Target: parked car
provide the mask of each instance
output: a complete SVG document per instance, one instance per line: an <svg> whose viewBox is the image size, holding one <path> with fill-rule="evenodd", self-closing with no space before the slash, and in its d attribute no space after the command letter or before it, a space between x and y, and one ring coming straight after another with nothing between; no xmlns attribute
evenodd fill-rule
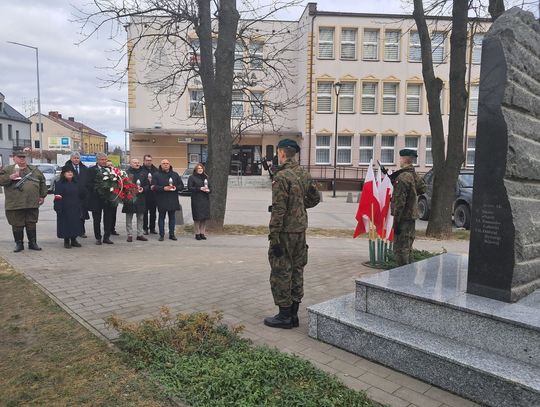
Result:
<svg viewBox="0 0 540 407"><path fill-rule="evenodd" d="M472 199L474 172L471 170L464 169L460 171L456 185L453 209L454 222L457 228L470 229ZM431 201L433 190L433 170L430 170L424 177L426 184L426 193L418 196L418 215L421 220L428 220L431 209Z"/></svg>
<svg viewBox="0 0 540 407"><path fill-rule="evenodd" d="M46 183L47 188L49 193L53 193L55 183L59 180L61 171L61 167L56 164L38 163L40 164L36 164L37 168L42 172L45 177Z"/></svg>

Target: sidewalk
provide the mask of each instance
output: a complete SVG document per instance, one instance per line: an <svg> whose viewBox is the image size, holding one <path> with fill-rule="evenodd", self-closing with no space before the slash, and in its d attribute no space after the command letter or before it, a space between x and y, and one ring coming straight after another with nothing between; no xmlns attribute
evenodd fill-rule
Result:
<svg viewBox="0 0 540 407"><path fill-rule="evenodd" d="M266 344L308 359L324 370L334 373L352 388L366 391L371 398L385 404L402 407L461 407L475 404L425 383L308 337L306 307L353 291L355 278L375 272L361 264L367 260L367 241L363 239L309 238L310 258L305 275L305 298L300 310L300 328L291 330L277 330L265 327L261 322L264 317L275 313L268 280L267 241L264 236L209 236L209 241L197 241L189 237L180 237L177 242L170 241L158 242L154 234L148 242L126 243L124 219L119 209L117 229L122 235L114 238L115 245L96 246L93 239L81 239L83 248L66 250L55 236L55 219L49 198L42 211L38 231L39 242L44 251L12 253L13 243L1 203L0 226L4 232L0 236L0 255L39 285L79 321L109 338L116 334L104 326L105 319L113 313L123 318L137 320L155 315L160 305L167 305L175 312L223 310L226 323L245 325L245 335L258 344ZM258 225L267 222L266 208L269 202L269 190L230 190L226 222ZM325 200L310 216L313 226L343 228L357 205ZM467 253L469 242L418 240L414 247L440 252L443 246L450 252ZM189 219L189 198L181 197L185 220Z"/></svg>

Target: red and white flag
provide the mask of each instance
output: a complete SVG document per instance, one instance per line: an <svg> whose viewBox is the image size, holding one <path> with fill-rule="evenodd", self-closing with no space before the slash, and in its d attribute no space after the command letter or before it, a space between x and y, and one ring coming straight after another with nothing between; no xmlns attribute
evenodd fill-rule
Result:
<svg viewBox="0 0 540 407"><path fill-rule="evenodd" d="M370 228L370 221L377 225L380 221L380 208L378 198L378 189L376 183L374 172L372 166L372 162L370 161L367 174L363 184L361 195L357 212L355 217L358 223L354 233L353 238L357 237L368 232Z"/></svg>
<svg viewBox="0 0 540 407"><path fill-rule="evenodd" d="M393 222L394 218L391 214L390 205L391 199L393 192L393 186L389 177L385 176L379 188L379 196L382 203L381 206L381 220L383 232L379 235L384 239L393 240Z"/></svg>

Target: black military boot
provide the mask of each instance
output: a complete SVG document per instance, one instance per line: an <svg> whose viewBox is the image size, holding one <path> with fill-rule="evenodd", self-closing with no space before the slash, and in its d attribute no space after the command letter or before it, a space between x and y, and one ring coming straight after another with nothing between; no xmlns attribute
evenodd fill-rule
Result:
<svg viewBox="0 0 540 407"><path fill-rule="evenodd" d="M291 314L291 306L285 307L279 306L279 313L273 317L268 317L264 319L264 325L275 328L291 329L293 327L292 323Z"/></svg>
<svg viewBox="0 0 540 407"><path fill-rule="evenodd" d="M14 252L16 253L24 250L24 246L23 242L24 236L24 231L22 230L13 230L13 234L16 245Z"/></svg>
<svg viewBox="0 0 540 407"><path fill-rule="evenodd" d="M39 251L43 249L37 245L37 233L35 229L31 230L30 229L26 229L28 240L29 240L28 247L30 250L34 250Z"/></svg>
<svg viewBox="0 0 540 407"><path fill-rule="evenodd" d="M291 308L291 318L292 326L295 327L299 327L299 323L298 312L300 303L299 302L295 302L293 301Z"/></svg>
<svg viewBox="0 0 540 407"><path fill-rule="evenodd" d="M65 238L64 241L64 247L67 249L71 249L72 246L69 238Z"/></svg>
<svg viewBox="0 0 540 407"><path fill-rule="evenodd" d="M82 247L82 245L78 242L76 238L71 238L71 246L74 247Z"/></svg>

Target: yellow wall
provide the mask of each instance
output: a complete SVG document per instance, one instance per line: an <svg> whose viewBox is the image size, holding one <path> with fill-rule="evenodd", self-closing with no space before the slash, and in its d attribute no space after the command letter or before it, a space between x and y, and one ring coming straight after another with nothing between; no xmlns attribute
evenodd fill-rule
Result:
<svg viewBox="0 0 540 407"><path fill-rule="evenodd" d="M160 160L167 158L171 163L176 172L187 168L187 143L178 143L178 138L174 136L167 136L149 135L145 134L139 135L130 135L130 158L138 158L142 161L144 154L150 154L153 158L154 165L159 166Z"/></svg>

